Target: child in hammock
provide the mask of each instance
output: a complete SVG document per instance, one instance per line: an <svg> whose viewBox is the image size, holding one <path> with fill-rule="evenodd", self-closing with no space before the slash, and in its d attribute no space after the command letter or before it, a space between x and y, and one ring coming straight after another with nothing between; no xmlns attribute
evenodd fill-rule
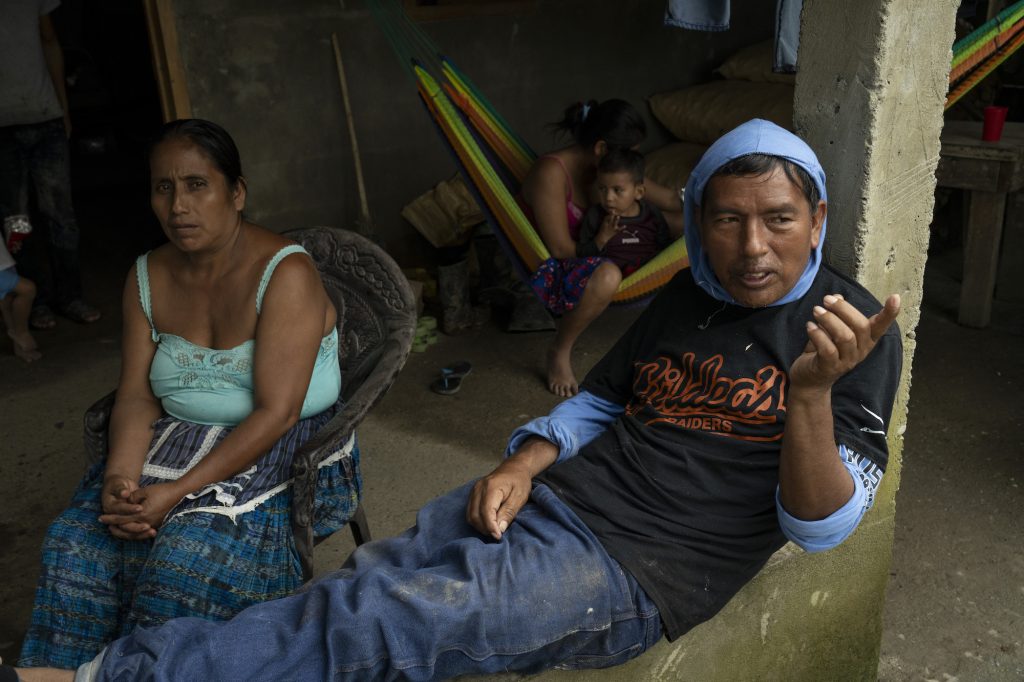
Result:
<svg viewBox="0 0 1024 682"><path fill-rule="evenodd" d="M576 252L578 256L600 256L609 259L621 269L623 277L628 276L652 258L672 241L668 225L659 209L644 199L644 158L640 153L630 149L613 149L600 158L597 169L597 185L600 203L590 207L582 222Z"/></svg>

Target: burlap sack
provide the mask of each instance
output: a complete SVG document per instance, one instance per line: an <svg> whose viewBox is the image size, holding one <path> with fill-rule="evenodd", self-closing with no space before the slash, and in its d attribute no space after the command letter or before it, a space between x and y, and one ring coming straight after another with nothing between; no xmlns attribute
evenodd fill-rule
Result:
<svg viewBox="0 0 1024 682"><path fill-rule="evenodd" d="M776 73L772 71L774 46L772 39L743 48L730 57L716 70L722 77L727 79L795 84L795 74L789 73Z"/></svg>
<svg viewBox="0 0 1024 682"><path fill-rule="evenodd" d="M484 216L472 195L460 176L456 175L449 179L440 183L433 189L425 193L403 208L401 215L407 220L436 248L456 246L466 243L472 234L474 227L485 220Z"/></svg>
<svg viewBox="0 0 1024 682"><path fill-rule="evenodd" d="M708 146L686 142L676 142L648 153L645 160L645 175L652 180L673 190L679 190L685 185L690 173L706 150Z"/></svg>
<svg viewBox="0 0 1024 682"><path fill-rule="evenodd" d="M793 128L793 86L779 83L724 80L689 87L674 91L652 95L648 100L652 113L678 140L709 145L725 133L753 118L767 119L789 130Z"/></svg>

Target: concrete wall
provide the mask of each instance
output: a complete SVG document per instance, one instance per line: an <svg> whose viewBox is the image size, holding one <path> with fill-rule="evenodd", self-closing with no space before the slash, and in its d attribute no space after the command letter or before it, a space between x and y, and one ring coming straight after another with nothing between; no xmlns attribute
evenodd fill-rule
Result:
<svg viewBox="0 0 1024 682"><path fill-rule="evenodd" d="M456 170L382 31L360 0L175 0L175 16L194 115L218 121L236 137L249 183L249 215L256 221L278 230L318 224L353 227L359 214L358 196L330 38L336 30L341 40L373 219L385 247L404 265L420 260L429 246L398 214L403 205ZM598 3L581 0L537 0L532 10L513 15L456 19L421 24L423 28L466 73L538 152L561 145L543 126L559 117L565 105L580 99L624 97L646 112L646 95L710 79L712 69L735 49L771 36L774 4L757 0L733 0L734 29L723 33L700 33L662 27L663 0L626 0ZM660 134L652 123L649 138L652 145Z"/></svg>

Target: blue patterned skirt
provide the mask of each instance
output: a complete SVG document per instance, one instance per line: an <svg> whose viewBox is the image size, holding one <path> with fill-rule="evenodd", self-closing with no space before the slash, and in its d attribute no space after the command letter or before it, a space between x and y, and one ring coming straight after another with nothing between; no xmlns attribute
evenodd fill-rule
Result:
<svg viewBox="0 0 1024 682"><path fill-rule="evenodd" d="M75 491L70 507L51 524L42 547L42 567L30 626L22 650L20 665L72 669L96 656L106 644L140 626L153 627L175 617L194 616L210 620L228 619L254 603L290 595L302 582L301 568L294 545L290 516L291 490L288 478L293 453L334 415L334 409L300 421L248 470L187 497L170 512L153 540L127 541L116 539L100 521L104 463L93 466ZM230 428L195 424L164 417L154 425L154 437L140 484L145 485L180 476L201 450L207 452L230 432ZM323 537L344 526L357 508L361 492L358 448L353 439L327 460L318 472L313 533Z"/></svg>
<svg viewBox="0 0 1024 682"><path fill-rule="evenodd" d="M531 287L548 310L558 316L574 309L582 296L591 275L606 259L600 257L592 256L559 260L550 258L543 262L532 276L530 283Z"/></svg>

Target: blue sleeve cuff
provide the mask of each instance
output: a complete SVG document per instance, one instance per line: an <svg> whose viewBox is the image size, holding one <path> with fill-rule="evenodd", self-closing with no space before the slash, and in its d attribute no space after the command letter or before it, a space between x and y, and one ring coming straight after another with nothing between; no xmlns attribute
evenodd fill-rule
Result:
<svg viewBox="0 0 1024 682"><path fill-rule="evenodd" d="M778 487L776 491L776 505L780 527L787 538L808 552L812 553L824 551L839 545L855 530L863 516L873 503L875 490L881 478L880 470L875 478L863 476L863 458L845 446L839 445L840 456L854 483L854 491L850 499L841 507L824 519L810 521L798 519L787 512L780 501Z"/></svg>
<svg viewBox="0 0 1024 682"><path fill-rule="evenodd" d="M581 448L599 435L625 411L623 406L599 397L589 392L584 391L557 405L548 416L536 418L514 430L510 437L505 453L506 457L518 450L526 439L532 436L538 436L551 442L559 448L557 463L574 456Z"/></svg>

